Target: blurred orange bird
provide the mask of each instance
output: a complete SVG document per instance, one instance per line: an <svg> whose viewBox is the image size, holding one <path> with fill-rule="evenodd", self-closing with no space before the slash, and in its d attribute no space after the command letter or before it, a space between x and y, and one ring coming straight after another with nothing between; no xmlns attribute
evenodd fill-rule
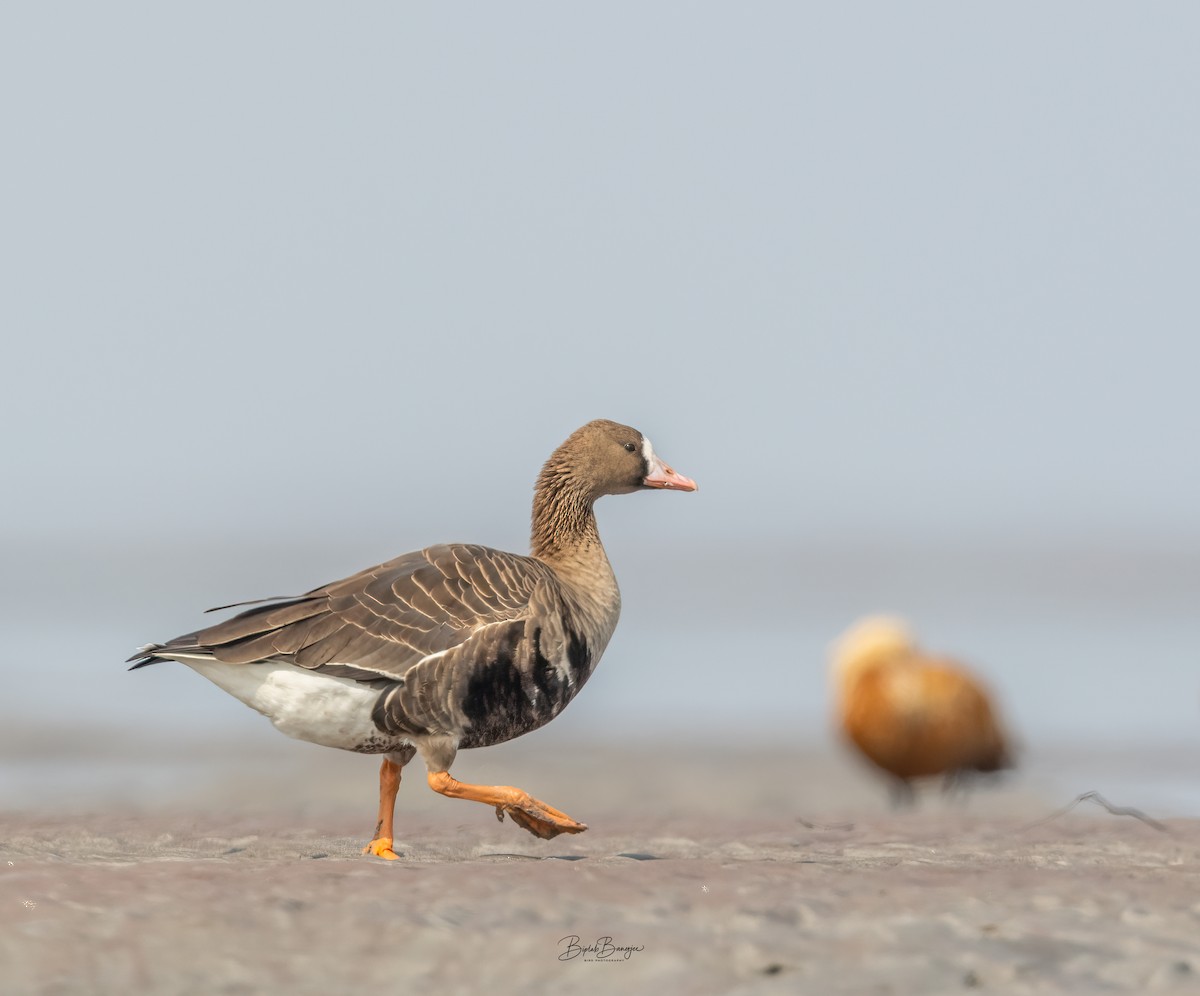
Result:
<svg viewBox="0 0 1200 996"><path fill-rule="evenodd" d="M946 790L970 772L992 772L1011 766L1009 749L986 690L973 675L955 661L928 656L919 651L905 622L893 617L869 617L853 625L833 646L831 670L837 701L837 719L845 735L873 764L890 776L893 804L908 804L915 799L911 779L942 774Z"/></svg>

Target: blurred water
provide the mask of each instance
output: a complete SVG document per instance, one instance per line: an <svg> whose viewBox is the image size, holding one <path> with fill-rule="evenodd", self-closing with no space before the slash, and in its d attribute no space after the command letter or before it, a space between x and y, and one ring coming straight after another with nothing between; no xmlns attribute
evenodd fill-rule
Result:
<svg viewBox="0 0 1200 996"><path fill-rule="evenodd" d="M867 611L899 612L909 617L927 648L967 660L994 689L1027 771L1069 794L1095 788L1134 804L1200 814L1200 675L1196 666L1198 595L1196 558L1173 550L1048 555L1035 550L931 551L819 549L719 550L652 558L620 548L612 550L626 603L620 627L590 684L556 724L562 733L593 741L691 743L836 749L830 730L825 648L846 624ZM175 551L75 551L69 557L32 549L11 551L3 599L15 613L5 620L2 667L7 678L0 716L8 730L37 732L0 737L0 797L29 799L41 785L93 783L109 794L147 795L181 774L178 760L160 761L152 745L182 739L198 754L228 757L228 745L280 736L262 719L181 665L165 664L128 674L122 661L140 643L169 637L202 624L201 607L222 599L289 593L344 573L344 552L204 548ZM161 558L192 565L187 573L160 574L152 565ZM119 745L137 742L142 753L131 757Z"/></svg>

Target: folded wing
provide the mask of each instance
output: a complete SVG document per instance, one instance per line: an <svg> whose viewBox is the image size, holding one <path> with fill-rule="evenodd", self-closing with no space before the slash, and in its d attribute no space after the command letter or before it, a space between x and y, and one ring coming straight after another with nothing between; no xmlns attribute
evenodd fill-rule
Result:
<svg viewBox="0 0 1200 996"><path fill-rule="evenodd" d="M398 681L424 659L456 649L481 631L525 617L535 588L550 572L540 561L476 545L446 544L410 553L294 598L258 605L217 625L142 649L133 659L137 668L164 658L210 657L226 663L285 662L330 675L364 681Z"/></svg>

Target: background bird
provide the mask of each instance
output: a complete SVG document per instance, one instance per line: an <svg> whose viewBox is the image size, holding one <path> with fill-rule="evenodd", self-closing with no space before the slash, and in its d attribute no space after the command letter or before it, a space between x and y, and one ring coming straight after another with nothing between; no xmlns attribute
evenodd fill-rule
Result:
<svg viewBox="0 0 1200 996"><path fill-rule="evenodd" d="M477 545L445 544L410 553L294 598L267 600L220 624L138 650L132 670L166 659L180 660L268 718L279 730L295 738L362 753L382 754L379 816L374 837L364 851L392 860L394 806L403 766L419 752L427 766L429 786L443 795L487 803L542 839L587 827L515 787L466 785L448 775L458 749L498 744L543 726L561 712L592 674L616 626L620 608L620 593L598 533L593 506L598 497L650 489L696 491L696 483L665 464L639 430L598 419L576 430L549 458L538 477L533 506L531 556L520 556Z"/></svg>
<svg viewBox="0 0 1200 996"><path fill-rule="evenodd" d="M831 672L835 691L837 720L845 736L866 758L891 778L893 803L900 804L913 801L912 779L943 774L947 789L969 772L993 772L1011 766L1009 747L986 688L966 668L951 660L925 655L916 646L907 625L897 618L871 617L857 622L833 645Z"/></svg>

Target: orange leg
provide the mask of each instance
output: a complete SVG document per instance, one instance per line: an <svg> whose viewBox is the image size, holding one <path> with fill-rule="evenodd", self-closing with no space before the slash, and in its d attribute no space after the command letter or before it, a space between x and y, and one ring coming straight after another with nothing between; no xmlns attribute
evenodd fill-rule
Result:
<svg viewBox="0 0 1200 996"><path fill-rule="evenodd" d="M394 809L401 779L401 767L386 757L382 761L380 771L380 796L378 820L373 840L365 847L362 853L374 855L389 860L395 860L399 857L392 848L393 842L393 831Z"/></svg>
<svg viewBox="0 0 1200 996"><path fill-rule="evenodd" d="M540 838L549 839L561 833L578 833L587 829L586 825L578 822L538 800L520 789L508 786L479 786L458 782L445 771L428 773L428 783L433 790L449 797L481 802L495 807L498 819L502 821L506 811L514 822Z"/></svg>

